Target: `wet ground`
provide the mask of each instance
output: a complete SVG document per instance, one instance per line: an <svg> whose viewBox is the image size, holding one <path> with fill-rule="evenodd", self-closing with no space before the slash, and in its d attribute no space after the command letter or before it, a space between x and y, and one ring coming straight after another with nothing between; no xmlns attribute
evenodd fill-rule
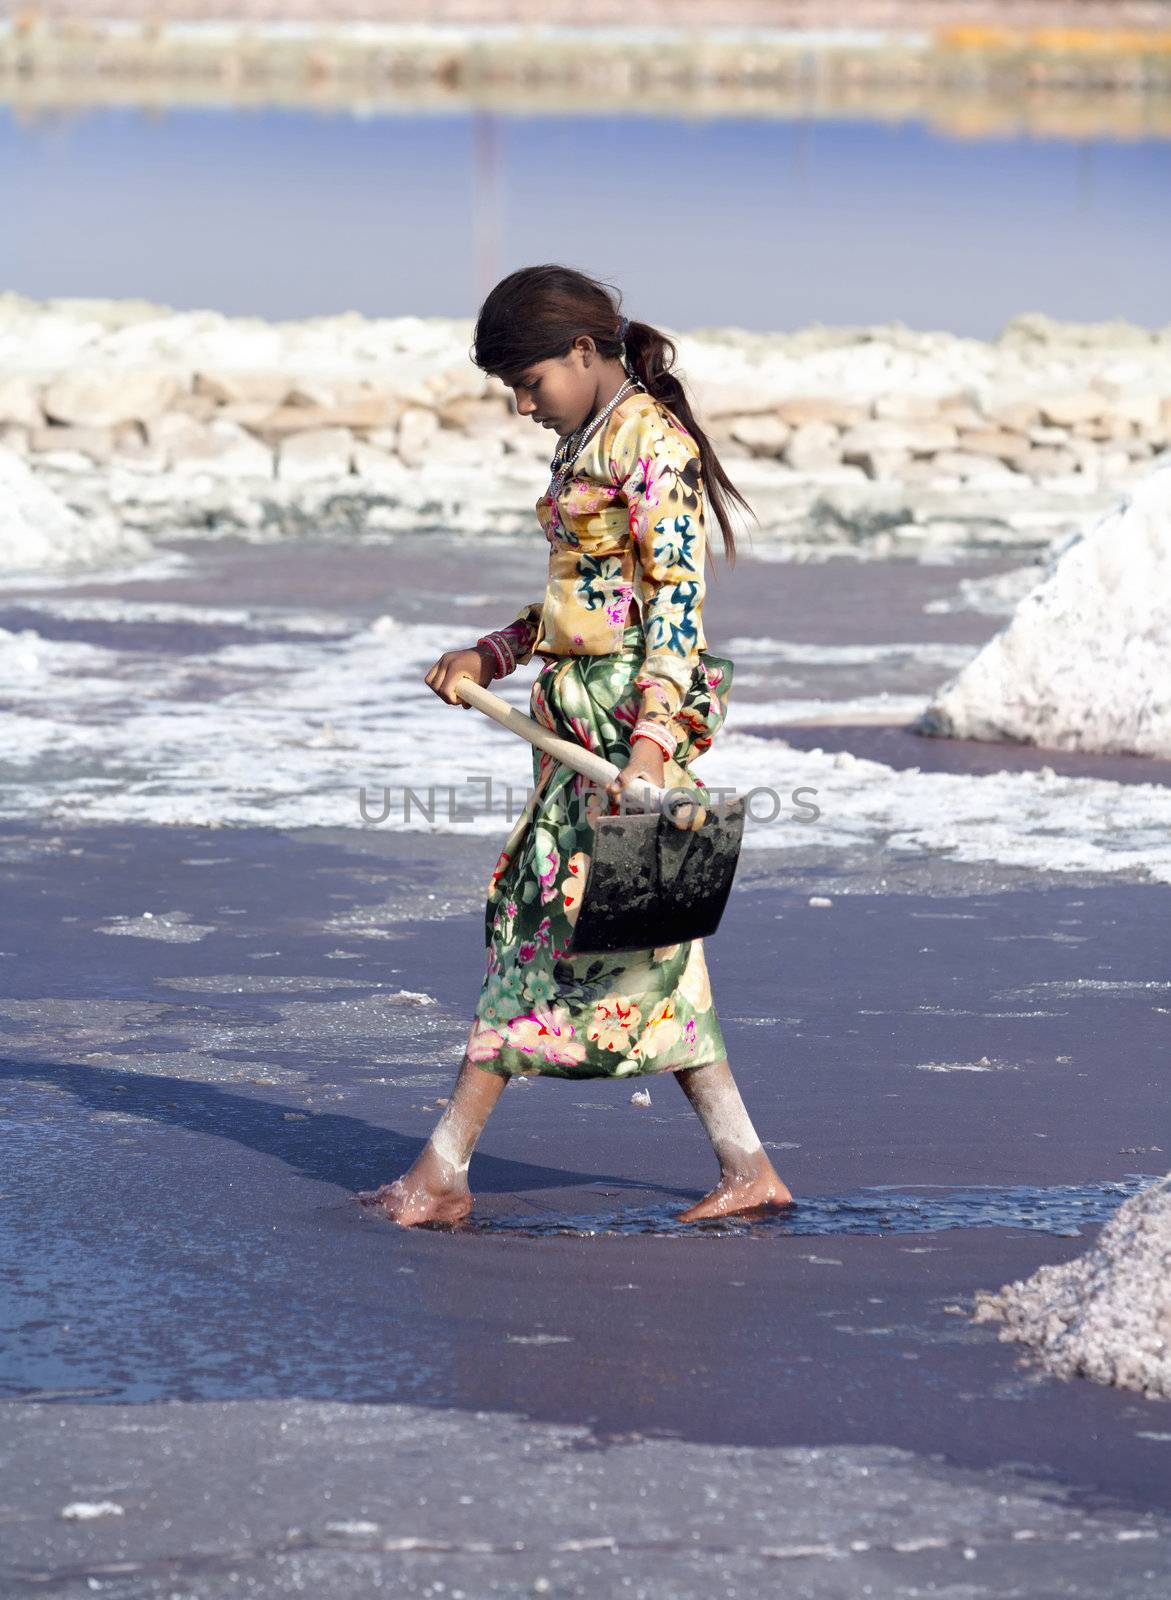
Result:
<svg viewBox="0 0 1171 1600"><path fill-rule="evenodd" d="M399 1230L360 1211L354 1193L400 1172L420 1146L452 1081L480 966L476 918L444 914L464 883L490 870L493 842L304 830L24 829L4 824L3 1205L4 1592L124 1595L359 1592L501 1594L752 1594L782 1560L787 1594L1165 1594L1170 1573L1171 1422L1159 1402L1042 1376L967 1313L972 1294L1081 1251L1122 1197L1168 1167L1167 1036L1171 1005L1165 888L1119 882L879 894L846 877L830 908L810 908L806 875L779 866L770 887L737 887L708 957L731 1057L754 1117L798 1203L775 1222L681 1227L673 1216L715 1180L714 1158L673 1078L649 1078L650 1107L631 1103L631 1084L543 1081L509 1086L473 1158L474 1220L460 1230Z"/></svg>
<svg viewBox="0 0 1171 1600"><path fill-rule="evenodd" d="M969 1314L973 1295L1083 1251L1123 1198L1169 1168L1170 892L1132 864L1076 874L895 847L883 830L860 826L848 848L746 849L708 964L731 1059L754 1119L797 1203L769 1222L680 1225L675 1219L717 1176L712 1152L674 1079L509 1085L472 1160L475 1213L462 1228L402 1230L362 1212L354 1195L400 1173L421 1146L452 1084L482 972L482 896L503 832L408 834L396 826L153 826L145 816L233 815L241 784L299 818L352 787L372 749L442 774L484 730L407 688L400 634L350 639L376 617L440 629L448 648L510 617L543 582L542 550L506 546L456 593L435 541L405 538L379 549L193 543L169 577L22 588L0 611L0 627L24 631L4 694L22 738L0 813L0 1135L0 1593L218 1600L219 1595L754 1596L1163 1599L1171 1587L1171 1410L1163 1403L1043 1374ZM740 726L773 740L961 777L1050 766L1061 775L1165 784L1161 764L921 739L901 727L850 720L860 706L923 695L1001 619L950 605L959 584L1012 566L745 562L711 593L712 649L734 642ZM806 703L843 709L839 726L796 727L784 719Z"/></svg>

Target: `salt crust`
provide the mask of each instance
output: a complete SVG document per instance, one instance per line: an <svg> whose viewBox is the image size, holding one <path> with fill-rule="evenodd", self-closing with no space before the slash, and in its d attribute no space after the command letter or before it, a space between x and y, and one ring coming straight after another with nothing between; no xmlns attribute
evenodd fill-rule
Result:
<svg viewBox="0 0 1171 1600"><path fill-rule="evenodd" d="M1171 1173L1122 1204L1089 1251L1066 1264L1041 1266L1031 1277L1005 1285L997 1292L977 1291L975 1322L1004 1321L999 1339L1031 1345L1046 1370L1063 1379L1079 1375L1155 1397L1171 1398Z"/></svg>
<svg viewBox="0 0 1171 1600"><path fill-rule="evenodd" d="M1171 467L1159 467L1083 534L1075 535L1055 555L1041 581L1021 600L1009 623L938 691L917 725L917 731L953 738L1013 739L1048 748L1171 758Z"/></svg>

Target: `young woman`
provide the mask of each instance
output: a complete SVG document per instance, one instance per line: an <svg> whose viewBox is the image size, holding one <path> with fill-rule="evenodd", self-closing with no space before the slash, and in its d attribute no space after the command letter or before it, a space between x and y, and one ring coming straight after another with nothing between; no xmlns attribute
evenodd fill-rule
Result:
<svg viewBox="0 0 1171 1600"><path fill-rule="evenodd" d="M725 718L733 663L707 652L702 623L707 507L715 514L730 559L736 555L726 498L748 505L726 476L672 369L676 348L652 325L623 317L605 285L574 269L547 264L514 272L491 290L476 320L474 361L513 389L518 412L558 435L550 482L536 509L550 549L546 595L471 647L443 653L424 680L445 703L470 709L453 691L461 673L485 685L537 656L545 659L531 690L531 715L544 726L612 760L622 771L606 791L612 804L638 779L711 797L688 763L711 744ZM446 1109L419 1157L402 1177L358 1198L400 1225L459 1221L473 1207L466 1174L476 1140L509 1078L522 1072L571 1078L634 1076L673 1071L711 1139L720 1165L720 1181L679 1220L769 1212L793 1201L763 1149L733 1079L712 998L702 941L600 955L567 953L592 847L592 825L580 775L534 747L534 792L503 847L490 879L485 912L486 972L460 1071Z"/></svg>

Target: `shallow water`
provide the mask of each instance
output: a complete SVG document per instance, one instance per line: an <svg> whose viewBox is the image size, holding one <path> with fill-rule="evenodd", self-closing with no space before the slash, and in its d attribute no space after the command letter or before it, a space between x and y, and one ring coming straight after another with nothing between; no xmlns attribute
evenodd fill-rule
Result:
<svg viewBox="0 0 1171 1600"><path fill-rule="evenodd" d="M554 1235L651 1234L693 1236L696 1232L756 1236L778 1234L807 1236L911 1234L958 1228L1003 1227L1041 1231L1065 1237L1080 1237L1084 1226L1107 1222L1121 1203L1153 1183L1150 1175L1128 1174L1121 1181L1055 1186L874 1186L843 1195L816 1196L798 1200L790 1210L760 1219L730 1218L680 1224L675 1215L683 1207L623 1207L601 1212L534 1219L530 1214L472 1218L459 1225L459 1232L507 1233L533 1237Z"/></svg>
<svg viewBox="0 0 1171 1600"><path fill-rule="evenodd" d="M572 194L575 218L597 218L551 254L622 285L630 311L676 328L732 323L757 330L890 321L988 338L1016 314L1037 310L1071 320L1126 319L1156 326L1167 320L1165 286L1171 257L1170 142L1156 138L958 137L909 118L900 123L793 118L450 114L352 115L302 111L151 108L33 115L0 110L0 208L22 221L0 241L0 287L36 296L142 296L175 306L281 318L355 310L372 315L471 316L493 282L525 261L547 261L565 194ZM614 201L633 174L634 216ZM671 237L669 272L651 241Z"/></svg>

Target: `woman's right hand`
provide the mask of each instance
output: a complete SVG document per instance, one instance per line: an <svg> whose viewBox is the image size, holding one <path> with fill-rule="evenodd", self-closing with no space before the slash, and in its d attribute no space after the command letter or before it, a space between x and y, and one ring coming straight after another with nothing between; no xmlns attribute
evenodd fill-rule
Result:
<svg viewBox="0 0 1171 1600"><path fill-rule="evenodd" d="M474 648L444 652L428 671L425 680L435 693L446 702L467 709L472 709L468 702L455 695L452 687L460 674L467 674L483 687L487 687L493 678L493 666L489 661L486 651Z"/></svg>

